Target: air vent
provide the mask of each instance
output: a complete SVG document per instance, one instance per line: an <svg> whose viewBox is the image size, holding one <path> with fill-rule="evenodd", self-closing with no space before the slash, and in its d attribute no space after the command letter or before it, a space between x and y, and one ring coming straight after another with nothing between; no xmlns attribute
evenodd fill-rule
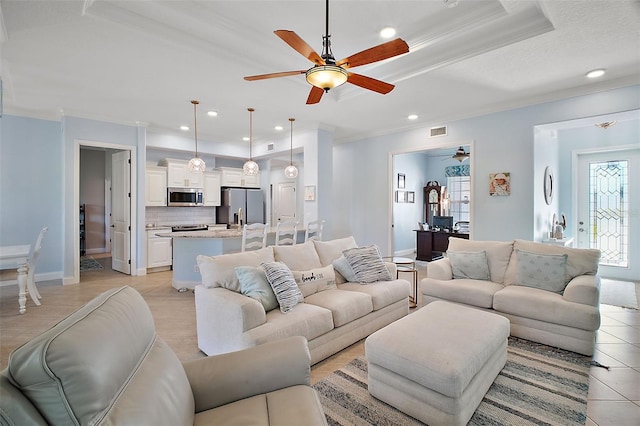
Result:
<svg viewBox="0 0 640 426"><path fill-rule="evenodd" d="M274 149L274 143L269 143L267 147L268 152L269 151L273 151Z"/></svg>
<svg viewBox="0 0 640 426"><path fill-rule="evenodd" d="M441 126L443 127L436 127L430 128L430 137L443 136L447 135L447 127L445 126Z"/></svg>

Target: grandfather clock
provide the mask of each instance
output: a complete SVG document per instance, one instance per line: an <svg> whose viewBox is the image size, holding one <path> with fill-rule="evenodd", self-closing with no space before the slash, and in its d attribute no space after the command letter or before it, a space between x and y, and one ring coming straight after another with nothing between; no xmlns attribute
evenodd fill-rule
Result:
<svg viewBox="0 0 640 426"><path fill-rule="evenodd" d="M424 188L425 212L425 218L429 226L433 226L433 216L441 216L441 187L438 181L429 181Z"/></svg>

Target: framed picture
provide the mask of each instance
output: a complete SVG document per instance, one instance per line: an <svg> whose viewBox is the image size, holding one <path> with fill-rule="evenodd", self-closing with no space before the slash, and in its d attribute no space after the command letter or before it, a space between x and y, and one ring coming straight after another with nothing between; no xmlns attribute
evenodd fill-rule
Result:
<svg viewBox="0 0 640 426"><path fill-rule="evenodd" d="M405 187L405 174L399 173L398 172L397 183L397 188L400 189L404 189Z"/></svg>
<svg viewBox="0 0 640 426"><path fill-rule="evenodd" d="M394 200L398 203L406 203L407 192L405 191L399 190L395 192L396 198L395 196L396 200Z"/></svg>
<svg viewBox="0 0 640 426"><path fill-rule="evenodd" d="M415 192L411 191L409 192L407 192L407 202L410 203L414 203L415 201Z"/></svg>
<svg viewBox="0 0 640 426"><path fill-rule="evenodd" d="M304 200L307 201L315 201L315 195L316 187L314 186L305 186Z"/></svg>
<svg viewBox="0 0 640 426"><path fill-rule="evenodd" d="M501 172L499 173L490 173L489 178L489 192L490 196L506 196L510 195L510 172Z"/></svg>

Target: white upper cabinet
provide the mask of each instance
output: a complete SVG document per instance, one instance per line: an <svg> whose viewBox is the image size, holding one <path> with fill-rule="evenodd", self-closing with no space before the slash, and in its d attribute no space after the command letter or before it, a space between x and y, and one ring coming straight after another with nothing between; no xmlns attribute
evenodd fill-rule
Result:
<svg viewBox="0 0 640 426"><path fill-rule="evenodd" d="M221 206L221 173L214 171L204 171L204 206Z"/></svg>
<svg viewBox="0 0 640 426"><path fill-rule="evenodd" d="M260 173L256 176L244 176L242 168L237 168L221 167L215 169L221 173L221 187L235 187L258 188L260 187Z"/></svg>
<svg viewBox="0 0 640 426"><path fill-rule="evenodd" d="M154 166L146 166L146 190L145 199L146 199L145 206L167 206L167 168Z"/></svg>
<svg viewBox="0 0 640 426"><path fill-rule="evenodd" d="M188 170L188 161L184 160L164 159L159 162L159 166L166 166L167 170L167 186L170 187L199 188L204 188L204 176L202 172L192 172Z"/></svg>

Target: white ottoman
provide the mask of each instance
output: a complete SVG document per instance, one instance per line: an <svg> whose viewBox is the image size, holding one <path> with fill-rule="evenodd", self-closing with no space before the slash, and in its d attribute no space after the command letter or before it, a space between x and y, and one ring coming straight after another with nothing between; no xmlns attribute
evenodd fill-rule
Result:
<svg viewBox="0 0 640 426"><path fill-rule="evenodd" d="M510 327L508 319L495 314L443 301L435 301L413 313L379 330L368 337L365 342L365 351L368 364L368 389L372 395L405 413L429 425L465 425L470 419L494 380L506 363L506 350Z"/></svg>

